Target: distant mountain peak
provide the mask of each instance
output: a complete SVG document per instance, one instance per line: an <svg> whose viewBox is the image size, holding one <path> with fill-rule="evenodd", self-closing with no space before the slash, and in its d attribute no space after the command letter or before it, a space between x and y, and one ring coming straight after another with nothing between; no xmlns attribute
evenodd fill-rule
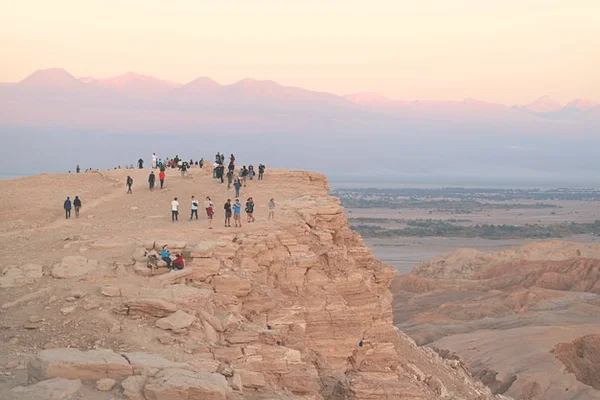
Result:
<svg viewBox="0 0 600 400"><path fill-rule="evenodd" d="M524 109L531 112L538 113L548 113L558 111L562 109L563 105L559 102L547 95L546 95L539 98L533 102L522 107Z"/></svg>
<svg viewBox="0 0 600 400"><path fill-rule="evenodd" d="M600 104L594 100L587 98L578 98L568 103L565 107L567 109L576 109L582 111L586 111L598 106Z"/></svg>
<svg viewBox="0 0 600 400"><path fill-rule="evenodd" d="M81 82L64 69L58 68L51 68L47 69L41 69L36 71L18 83L20 86L46 88L63 88L65 89L79 87L81 86Z"/></svg>

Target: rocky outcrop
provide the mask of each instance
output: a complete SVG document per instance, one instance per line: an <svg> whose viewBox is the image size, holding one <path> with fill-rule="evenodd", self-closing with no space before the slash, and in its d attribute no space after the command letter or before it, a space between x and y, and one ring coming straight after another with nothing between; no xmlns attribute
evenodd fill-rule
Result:
<svg viewBox="0 0 600 400"><path fill-rule="evenodd" d="M41 264L27 264L22 266L10 266L5 268L0 276L0 288L4 288L19 287L29 285L40 279L43 273Z"/></svg>
<svg viewBox="0 0 600 400"><path fill-rule="evenodd" d="M592 334L580 337L569 343L559 343L554 349L554 354L566 367L568 372L575 374L579 381L600 391L600 334Z"/></svg>
<svg viewBox="0 0 600 400"><path fill-rule="evenodd" d="M8 400L77 400L81 399L82 394L81 391L83 387L80 380L72 380L61 378L56 378L43 381L30 386L22 386L14 388L10 391Z"/></svg>
<svg viewBox="0 0 600 400"><path fill-rule="evenodd" d="M101 249L86 248L95 257L103 257L100 270L92 274L93 261L69 255L53 268L53 277L79 278L78 289L89 293L85 299L62 295L73 281L51 280L58 288L52 301L35 296L36 305L22 300L13 307L47 307L58 320L52 327L70 338L61 345L94 350L85 351L56 347L51 343L27 364L31 382L59 377L82 381L88 389L102 380L101 388L108 388L109 379L116 381L110 393L94 389L97 396L110 396L120 385L126 398L141 400L184 399L229 399L256 398L329 400L394 399L499 399L452 360L445 360L431 350L421 348L392 325L392 298L389 287L396 271L376 260L357 234L351 231L338 200L328 196L328 184L323 175L299 171L271 171L269 184L253 186L253 196L270 196L278 190L278 216L276 221L258 221L238 229L206 229L197 225L187 233L179 224L161 224L154 205L134 203L133 196L119 196L119 219L106 212L110 224L94 232L116 232L124 245ZM152 254L165 244L183 254L187 266L181 271L165 273L158 263L152 268ZM76 337L86 330L91 337L84 341ZM191 186L182 181L177 190L188 191ZM135 221L121 221L135 213ZM151 348L155 355L139 351ZM107 262L118 266L109 271ZM207 175L205 185L214 184ZM139 238L140 231L151 237Z"/></svg>
<svg viewBox="0 0 600 400"><path fill-rule="evenodd" d="M412 273L396 277L392 285L395 324L422 345L429 344L448 351L438 350L442 354L456 353L468 367L472 374L491 388L494 393L505 393L515 398L542 399L549 397L559 400L574 399L579 395L592 399L600 398L600 393L580 384L564 373L558 359L583 383L594 382L594 340L590 338L572 342L575 338L600 329L600 246L596 244L549 242L530 244L522 247L491 253L462 249L433 259L417 266ZM583 344L587 350L584 358L577 357L575 349Z"/></svg>

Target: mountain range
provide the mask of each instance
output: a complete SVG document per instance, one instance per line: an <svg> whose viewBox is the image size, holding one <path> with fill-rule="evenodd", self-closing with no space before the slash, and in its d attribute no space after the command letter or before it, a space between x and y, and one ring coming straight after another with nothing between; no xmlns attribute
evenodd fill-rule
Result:
<svg viewBox="0 0 600 400"><path fill-rule="evenodd" d="M269 80L244 79L232 84L222 85L207 77L202 77L185 84L173 82L131 72L104 80L91 77L76 78L64 69L52 68L35 72L18 83L0 84L0 128L34 127L39 128L75 128L85 130L104 130L134 132L160 131L230 133L257 132L281 132L316 133L337 132L358 133L368 131L387 133L407 132L444 134L446 130L458 127L468 132L473 130L499 132L586 134L595 129L600 121L600 105L592 99L576 99L564 105L545 95L529 104L518 106L510 106L471 99L460 101L397 101L372 93L361 93L344 96L284 86Z"/></svg>

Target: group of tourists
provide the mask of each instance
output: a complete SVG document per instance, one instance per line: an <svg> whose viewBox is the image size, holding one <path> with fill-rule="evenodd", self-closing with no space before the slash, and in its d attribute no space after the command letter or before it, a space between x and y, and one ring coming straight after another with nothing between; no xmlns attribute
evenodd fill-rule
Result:
<svg viewBox="0 0 600 400"><path fill-rule="evenodd" d="M231 219L233 215L234 227L241 227L242 204L239 198L241 187L247 187L247 180L252 181L256 175L254 165L244 166L235 174L235 155L230 155L226 174L225 170L225 157L223 153L217 152L213 166L213 177L222 184L226 175L228 184L227 189L234 188L235 192L234 201L227 199L223 206L224 214L224 227L231 227ZM160 189L164 188L166 173L166 168L177 168L181 171L182 177L186 176L187 171L193 164L202 168L204 164L203 157L198 161L184 161L177 155L173 158L160 159L153 153L151 158L152 162L152 169L159 169L158 175L152 170L148 177L148 184L151 191L155 188L157 177L160 184ZM81 200L76 196L72 202L68 196L64 203L64 207L66 218L70 219L71 209L75 208L76 217L79 217L79 211L81 207ZM211 198L207 196L204 202L204 207L208 222L209 229L212 229L212 222L215 214L214 205ZM252 197L248 197L244 208L247 223L255 222L254 211L254 201ZM192 195L189 220L198 219L199 201ZM171 214L172 222L178 221L180 204L176 196L171 203ZM272 197L268 204L268 221L273 220L275 216L275 201ZM126 180L127 194L132 194L133 178L129 174ZM258 166L258 180L263 180L266 166L260 162ZM139 169L143 169L144 161L141 157L137 163ZM76 171L81 172L78 164ZM133 165L130 167L126 166L127 169L133 169Z"/></svg>
<svg viewBox="0 0 600 400"><path fill-rule="evenodd" d="M241 214L242 204L237 197L233 203L231 199L227 199L223 206L224 212L224 227L231 227L231 218L233 215L234 223L234 227L241 227ZM208 195L203 203L206 214L209 229L213 229L213 221L215 213L214 203ZM254 217L254 209L255 205L252 197L249 197L245 203L246 223L251 223L257 221ZM172 222L179 221L179 212L180 204L176 196L171 203L171 212ZM195 196L191 196L191 211L189 220L198 219L198 213L199 203ZM268 220L274 220L276 207L274 198L271 198L268 204Z"/></svg>
<svg viewBox="0 0 600 400"><path fill-rule="evenodd" d="M73 207L75 210L75 214L76 218L79 218L80 210L82 206L82 202L78 196L75 196L75 198L72 202L70 198L68 196L64 202L64 207L66 219L70 219L71 217L71 211Z"/></svg>

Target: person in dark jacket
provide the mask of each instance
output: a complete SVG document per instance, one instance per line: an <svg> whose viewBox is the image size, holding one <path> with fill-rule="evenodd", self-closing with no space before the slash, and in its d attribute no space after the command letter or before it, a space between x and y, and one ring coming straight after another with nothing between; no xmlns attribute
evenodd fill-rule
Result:
<svg viewBox="0 0 600 400"><path fill-rule="evenodd" d="M144 162L142 158L141 157L138 161L138 165L139 169L143 169L143 164Z"/></svg>
<svg viewBox="0 0 600 400"><path fill-rule="evenodd" d="M154 171L151 171L151 172L148 179L149 185L150 190L153 190L155 183L156 176L154 175Z"/></svg>
<svg viewBox="0 0 600 400"><path fill-rule="evenodd" d="M261 163L258 168L259 171L258 176L258 180L263 180L263 177L266 166Z"/></svg>
<svg viewBox="0 0 600 400"><path fill-rule="evenodd" d="M131 176L127 176L127 179L126 184L128 188L128 189L127 193L130 194L132 193L132 189L131 188L133 184L133 178Z"/></svg>
<svg viewBox="0 0 600 400"><path fill-rule="evenodd" d="M82 205L81 201L77 195L73 201L73 205L75 209L76 218L80 217L79 216L80 209Z"/></svg>
<svg viewBox="0 0 600 400"><path fill-rule="evenodd" d="M67 219L69 219L71 215L72 202L71 201L69 197L68 196L64 203L64 207L66 218Z"/></svg>

